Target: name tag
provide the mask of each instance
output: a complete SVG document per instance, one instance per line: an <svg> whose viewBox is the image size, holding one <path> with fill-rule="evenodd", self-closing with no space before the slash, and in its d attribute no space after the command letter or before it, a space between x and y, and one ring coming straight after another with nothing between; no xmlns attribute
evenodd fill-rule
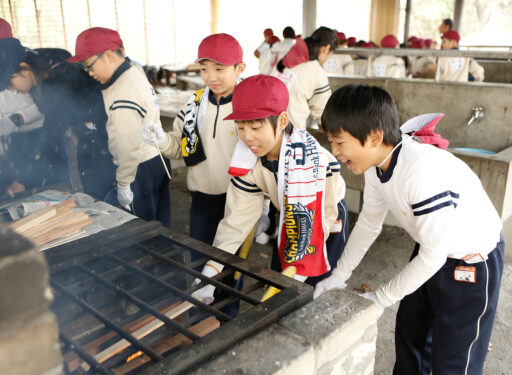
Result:
<svg viewBox="0 0 512 375"><path fill-rule="evenodd" d="M386 72L386 65L384 64L376 64L375 69L375 75L378 77L384 77Z"/></svg>
<svg viewBox="0 0 512 375"><path fill-rule="evenodd" d="M487 259L487 257L484 258L480 253L476 253L474 254L468 254L460 259L463 260L467 263L470 264L478 263Z"/></svg>
<svg viewBox="0 0 512 375"><path fill-rule="evenodd" d="M454 271L454 280L460 282L472 283L476 283L476 268L471 266L457 266Z"/></svg>
<svg viewBox="0 0 512 375"><path fill-rule="evenodd" d="M464 66L464 62L463 58L453 58L450 62L452 72L453 71L455 71L462 70Z"/></svg>

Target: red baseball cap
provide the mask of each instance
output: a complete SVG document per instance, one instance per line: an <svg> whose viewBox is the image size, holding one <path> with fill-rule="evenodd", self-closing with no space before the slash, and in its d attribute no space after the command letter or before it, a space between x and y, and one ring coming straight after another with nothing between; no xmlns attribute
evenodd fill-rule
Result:
<svg viewBox="0 0 512 375"><path fill-rule="evenodd" d="M337 37L337 38L340 43L344 43L347 39L344 33L342 32L338 32L336 33Z"/></svg>
<svg viewBox="0 0 512 375"><path fill-rule="evenodd" d="M425 43L424 39L420 38L417 39L411 42L411 48L416 49L423 49L425 44Z"/></svg>
<svg viewBox="0 0 512 375"><path fill-rule="evenodd" d="M450 30L445 33L444 33L442 38L444 39L445 38L450 40L454 40L458 42L460 41L460 37L459 33L455 30Z"/></svg>
<svg viewBox="0 0 512 375"><path fill-rule="evenodd" d="M262 119L278 115L287 110L289 99L289 93L285 84L278 78L271 76L260 74L245 79L236 86L233 93L232 102L233 112L223 120L227 120L244 121Z"/></svg>
<svg viewBox="0 0 512 375"><path fill-rule="evenodd" d="M11 38L13 38L13 35L11 26L5 19L1 18L0 19L0 39Z"/></svg>
<svg viewBox="0 0 512 375"><path fill-rule="evenodd" d="M355 37L350 37L347 39L347 43L349 47L352 47L356 45L357 41Z"/></svg>
<svg viewBox="0 0 512 375"><path fill-rule="evenodd" d="M374 48L374 45L370 43L366 42L364 43L362 43L360 47L363 48Z"/></svg>
<svg viewBox="0 0 512 375"><path fill-rule="evenodd" d="M211 60L223 65L230 66L243 62L243 52L242 48L238 42L233 36L223 33L211 35L203 39L198 48L198 57L195 62L197 63L203 60Z"/></svg>
<svg viewBox="0 0 512 375"><path fill-rule="evenodd" d="M399 43L398 39L392 34L389 34L382 38L381 43L381 47L384 48L395 48Z"/></svg>
<svg viewBox="0 0 512 375"><path fill-rule="evenodd" d="M412 42L418 39L418 37L414 36L410 36L407 40L407 42Z"/></svg>
<svg viewBox="0 0 512 375"><path fill-rule="evenodd" d="M66 60L69 62L74 63L82 61L94 55L99 54L107 50L116 51L122 47L123 43L118 32L107 28L97 27L92 28L88 29L79 34L76 40L75 50L75 54L76 55Z"/></svg>
<svg viewBox="0 0 512 375"><path fill-rule="evenodd" d="M265 32L263 32L265 37L270 37L274 35L274 33L272 29L270 28L268 28L263 31Z"/></svg>

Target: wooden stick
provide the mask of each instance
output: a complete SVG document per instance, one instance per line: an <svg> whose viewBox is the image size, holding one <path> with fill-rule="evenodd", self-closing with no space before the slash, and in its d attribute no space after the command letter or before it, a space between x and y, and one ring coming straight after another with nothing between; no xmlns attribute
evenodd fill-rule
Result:
<svg viewBox="0 0 512 375"><path fill-rule="evenodd" d="M131 345L131 343L125 339L121 339L121 340L111 346L95 356L95 357L98 362L103 362L115 355L119 353ZM133 336L140 340L142 338L146 336L160 327L165 323L161 321L155 318L155 320L132 333ZM188 310L194 306L193 304L187 301L182 303L166 313L165 315L172 319L180 315Z"/></svg>
<svg viewBox="0 0 512 375"><path fill-rule="evenodd" d="M37 246L41 245L67 235L73 234L79 231L84 227L92 223L94 219L88 218L86 215L87 219L60 228L54 231L49 232L40 236L32 238L32 242Z"/></svg>
<svg viewBox="0 0 512 375"><path fill-rule="evenodd" d="M57 215L24 232L25 236L33 238L49 231L57 228L60 226L68 224L68 221L73 220L77 217L82 217L87 215L80 212L74 212L66 208L67 211L60 211L57 208Z"/></svg>
<svg viewBox="0 0 512 375"><path fill-rule="evenodd" d="M158 145L156 137L153 131L151 131L152 136L154 141L155 147L156 147L158 151L162 162L166 172L169 179L170 180L171 180L171 176L169 172L162 154Z"/></svg>
<svg viewBox="0 0 512 375"><path fill-rule="evenodd" d="M99 347L107 341L115 337L117 333L113 331L109 331L108 333L89 342L81 347L82 349L93 356L99 353ZM122 328L131 333L145 326L155 320L157 318L152 315L146 315L133 321ZM63 356L70 372L75 371L83 361L75 352L70 352ZM181 304L180 300L160 310L161 313L165 313ZM65 326L64 331L65 333Z"/></svg>
<svg viewBox="0 0 512 375"><path fill-rule="evenodd" d="M164 340L159 344L152 347L153 350L159 354L163 354L177 347L184 346L191 344L192 340L182 334L177 334ZM188 329L193 333L201 337L202 337L220 327L220 321L212 317L210 317L196 324ZM147 355L142 353L142 355L112 370L115 375L123 375L150 361L152 359Z"/></svg>
<svg viewBox="0 0 512 375"><path fill-rule="evenodd" d="M39 246L38 249L40 251L44 251L53 247L66 243L78 238L86 233L86 231L84 230L79 230L81 231L75 233L58 239L53 241L51 241Z"/></svg>
<svg viewBox="0 0 512 375"><path fill-rule="evenodd" d="M56 215L56 209L51 206L47 206L27 216L16 221L9 225L11 229L16 231L21 234L26 231L41 223L50 218Z"/></svg>

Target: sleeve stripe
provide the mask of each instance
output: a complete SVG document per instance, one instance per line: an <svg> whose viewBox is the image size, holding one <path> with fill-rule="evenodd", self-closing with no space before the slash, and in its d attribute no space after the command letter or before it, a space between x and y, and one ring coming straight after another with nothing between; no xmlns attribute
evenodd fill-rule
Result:
<svg viewBox="0 0 512 375"><path fill-rule="evenodd" d="M445 207L453 205L455 209L457 206L458 205L451 200L444 202L432 207L428 208L424 210L412 212L414 213L414 216L419 216L423 215L436 211Z"/></svg>
<svg viewBox="0 0 512 375"><path fill-rule="evenodd" d="M183 122L184 122L184 118L179 114L176 116Z"/></svg>
<svg viewBox="0 0 512 375"><path fill-rule="evenodd" d="M444 197L450 196L457 199L461 196L460 195L451 191L448 190L433 196L432 197L415 204L414 203L411 207L413 210L421 207L440 199Z"/></svg>
<svg viewBox="0 0 512 375"><path fill-rule="evenodd" d="M147 112L144 108L137 103L132 101L124 100L117 100L113 102L110 108L111 109L117 104L127 104L132 105L136 107L141 110L145 115Z"/></svg>
<svg viewBox="0 0 512 375"><path fill-rule="evenodd" d="M313 91L315 93L319 91L323 90L327 88L330 88L330 85L328 84L324 86L318 88Z"/></svg>
<svg viewBox="0 0 512 375"><path fill-rule="evenodd" d="M239 185L234 179L231 179L231 182L237 189L251 193L258 193L262 191L259 189L249 189Z"/></svg>
<svg viewBox="0 0 512 375"><path fill-rule="evenodd" d="M311 101L315 95L318 95L326 92L330 90L330 87L327 87L324 91L318 92L314 92L312 96L307 100L310 101Z"/></svg>
<svg viewBox="0 0 512 375"><path fill-rule="evenodd" d="M334 175L331 173L326 173L326 177L331 177Z"/></svg>
<svg viewBox="0 0 512 375"><path fill-rule="evenodd" d="M144 114L137 108L130 106L125 106L119 105L117 106L113 106L109 109L112 110L113 112L113 110L126 108L127 109L131 109L137 112L141 117L142 118L144 118Z"/></svg>
<svg viewBox="0 0 512 375"><path fill-rule="evenodd" d="M249 187L256 188L257 188L257 185L255 184L247 183L249 182L245 181L239 177L233 177L236 181L240 183Z"/></svg>

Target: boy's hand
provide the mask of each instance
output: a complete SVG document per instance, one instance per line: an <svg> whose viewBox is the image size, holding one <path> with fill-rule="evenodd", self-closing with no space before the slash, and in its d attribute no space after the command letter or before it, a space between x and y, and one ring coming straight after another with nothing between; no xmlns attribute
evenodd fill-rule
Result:
<svg viewBox="0 0 512 375"><path fill-rule="evenodd" d="M130 206L128 206L132 203L133 199L133 193L131 190L130 185L122 186L119 183L117 186L117 195L118 201L121 206L122 207L130 211L131 211Z"/></svg>
<svg viewBox="0 0 512 375"><path fill-rule="evenodd" d="M378 307L378 318L380 318L383 313L386 306L382 305L374 292L366 292L362 294L362 298L363 297L376 303Z"/></svg>
<svg viewBox="0 0 512 375"><path fill-rule="evenodd" d="M144 142L150 145L155 145L155 138L158 146L163 145L166 140L166 135L161 126L156 124L150 120L146 120L142 125L141 130L141 135Z"/></svg>
<svg viewBox="0 0 512 375"><path fill-rule="evenodd" d="M317 283L314 293L313 298L315 299L327 291L335 288L339 288L344 289L347 285L345 281L341 278L335 274L333 273L332 275L327 278Z"/></svg>
<svg viewBox="0 0 512 375"><path fill-rule="evenodd" d="M206 304L211 304L214 299L213 294L214 296L215 286L209 284L192 293L192 297L200 300ZM212 267L208 265L205 265L202 270L202 274L211 278L219 273ZM193 286L198 284L202 281L197 277L192 284Z"/></svg>
<svg viewBox="0 0 512 375"><path fill-rule="evenodd" d="M10 134L15 131L17 127L15 123L6 115L2 115L0 118L0 136L6 136Z"/></svg>

